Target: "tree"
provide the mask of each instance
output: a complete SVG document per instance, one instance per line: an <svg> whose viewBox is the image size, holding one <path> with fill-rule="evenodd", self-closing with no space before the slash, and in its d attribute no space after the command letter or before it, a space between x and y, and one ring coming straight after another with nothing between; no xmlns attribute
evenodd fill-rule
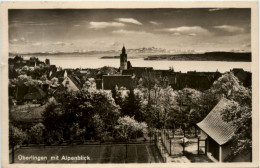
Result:
<svg viewBox="0 0 260 168"><path fill-rule="evenodd" d="M151 96L150 98L150 92L155 85L155 84L159 84L160 80L159 82L159 79L154 72L150 71L145 71L145 72L142 76L139 86L139 87L143 87L147 89L148 97L148 106L149 106L151 102L150 100Z"/></svg>
<svg viewBox="0 0 260 168"><path fill-rule="evenodd" d="M13 146L17 145L20 145L26 140L27 136L27 134L20 129L16 127L11 125L11 132L10 137L11 135L10 140L12 141L11 144L15 145Z"/></svg>
<svg viewBox="0 0 260 168"><path fill-rule="evenodd" d="M45 109L42 113L43 124L45 127L46 131L51 132L51 131L55 131L61 129L63 124L62 125L62 120L60 120L61 118L62 112L58 104L54 98L50 98L46 104Z"/></svg>
<svg viewBox="0 0 260 168"><path fill-rule="evenodd" d="M236 129L232 141L232 148L234 155L235 155L245 150L252 150L252 94L251 90L244 87L234 75L233 73L226 73L215 82L214 83L211 91L222 95L231 101L227 108L223 109L222 113L222 117L224 121L231 123Z"/></svg>
<svg viewBox="0 0 260 168"><path fill-rule="evenodd" d="M58 78L54 77L51 79L51 82L54 86L54 84L58 84L58 80L59 82Z"/></svg>
<svg viewBox="0 0 260 168"><path fill-rule="evenodd" d="M143 122L139 122L134 119L133 117L125 116L124 117L120 117L117 122L118 123L115 128L116 128L118 135L118 137L125 141L130 139L132 137L138 132L140 131L144 134L148 133L147 132L147 124Z"/></svg>
<svg viewBox="0 0 260 168"><path fill-rule="evenodd" d="M208 90L199 94L195 97L194 97L190 100L191 104L191 109L188 117L189 117L188 119L192 126L193 125L196 129L196 124L205 118L210 111L216 106L219 101L219 99L217 95L212 93Z"/></svg>
<svg viewBox="0 0 260 168"><path fill-rule="evenodd" d="M75 138L76 138L80 139L81 143L84 143L85 139L84 137L86 130L85 128L82 129L80 128L78 123L73 123L71 127L69 128L70 132L70 143L72 143Z"/></svg>
<svg viewBox="0 0 260 168"><path fill-rule="evenodd" d="M101 120L105 123L105 131L111 132L113 134L114 127L116 123L119 116L119 107L115 103L110 92L108 92L101 90L83 90L76 92L68 92L60 93L60 95L57 95L57 101L61 103L60 105L62 113L61 118L64 123L63 129L67 130L65 134L70 134L69 130L74 123L79 123L79 126L81 129L86 128L86 133L89 137L93 137L95 129L93 118L95 115L99 115Z"/></svg>
<svg viewBox="0 0 260 168"><path fill-rule="evenodd" d="M99 69L101 70L99 72L103 75L112 75L116 73L117 71L117 69L113 67L107 66L105 66Z"/></svg>
<svg viewBox="0 0 260 168"><path fill-rule="evenodd" d="M121 93L117 86L116 86L111 90L112 96L114 99L116 104L120 106L121 108L123 104L122 91Z"/></svg>
<svg viewBox="0 0 260 168"><path fill-rule="evenodd" d="M151 125L151 127L164 128L166 127L166 124L169 118L169 114L173 105L174 105L175 99L175 94L173 90L170 86L164 87L161 86L156 84L151 90L150 99L151 103L149 111L149 113L146 113L146 119L147 117L150 121L149 122Z"/></svg>
<svg viewBox="0 0 260 168"><path fill-rule="evenodd" d="M222 75L219 79L214 82L211 88L211 92L214 94L218 94L218 95L222 96L222 95L227 98L231 98L229 97L232 96L234 91L237 91L240 87L239 81L237 77L231 72L230 73L226 73Z"/></svg>
<svg viewBox="0 0 260 168"><path fill-rule="evenodd" d="M139 97L139 96L134 94L134 90L131 89L128 94L128 95L124 101L122 105L122 115L127 115L131 117L133 117L138 121L143 121L144 118L143 117L141 109L141 101Z"/></svg>
<svg viewBox="0 0 260 168"><path fill-rule="evenodd" d="M96 86L95 79L93 78L88 78L84 84L83 85L83 89L90 90L88 91L92 91L96 90Z"/></svg>
<svg viewBox="0 0 260 168"><path fill-rule="evenodd" d="M138 133L139 131L143 133L143 134L147 133L147 127L146 123L140 123L135 120L134 120L133 116L132 118L128 116L123 116L125 117L120 117L118 120L118 125L115 127L117 131L118 135L118 137L122 139L122 140L126 142L126 159L127 157L127 144L130 138L134 135Z"/></svg>
<svg viewBox="0 0 260 168"><path fill-rule="evenodd" d="M107 92L103 90L98 90L95 92L93 92L93 96L90 100L91 103L95 112L95 114L99 114L100 117L106 125L106 131L113 131L114 129L114 127L120 114L119 108L120 107L116 105L112 96L111 92Z"/></svg>
<svg viewBox="0 0 260 168"><path fill-rule="evenodd" d="M145 71L147 72L143 73L142 77L139 81L139 89L141 89L146 96L145 97L147 98L147 102L144 108L142 108L144 114L149 127L163 127L164 124L162 124L161 118L160 114L164 113L165 114L170 112L161 107L163 106L158 105L159 103L158 99L157 99L160 95L162 90L166 87L163 82L162 77L162 76L152 71Z"/></svg>
<svg viewBox="0 0 260 168"><path fill-rule="evenodd" d="M95 114L93 117L93 122L94 132L97 139L102 139L105 133L105 124L99 115L100 114Z"/></svg>
<svg viewBox="0 0 260 168"><path fill-rule="evenodd" d="M44 138L43 137L44 125L41 123L39 123L37 124L30 128L32 129L29 130L29 134L32 142L34 142L38 144L42 143Z"/></svg>

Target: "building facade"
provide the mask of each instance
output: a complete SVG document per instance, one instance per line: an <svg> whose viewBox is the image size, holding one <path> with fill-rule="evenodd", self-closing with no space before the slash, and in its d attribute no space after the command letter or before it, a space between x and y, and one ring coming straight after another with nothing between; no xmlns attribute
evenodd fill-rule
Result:
<svg viewBox="0 0 260 168"><path fill-rule="evenodd" d="M231 102L230 100L223 98L219 101L219 102L212 110L202 121L197 124L201 131L200 138L203 139L207 139L207 147L207 151L204 151L209 155L210 155L220 162L251 162L251 151L243 151L236 155L233 154L232 149L232 139L235 133L236 128L230 123L223 120L221 113L222 110L228 107L228 106Z"/></svg>
<svg viewBox="0 0 260 168"><path fill-rule="evenodd" d="M122 71L127 69L127 56L125 47L123 45L122 52L120 55L120 72L122 72Z"/></svg>

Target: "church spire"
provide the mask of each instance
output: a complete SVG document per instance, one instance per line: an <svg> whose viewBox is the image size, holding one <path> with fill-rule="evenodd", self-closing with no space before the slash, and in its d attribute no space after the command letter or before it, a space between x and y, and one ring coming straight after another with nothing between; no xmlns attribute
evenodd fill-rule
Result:
<svg viewBox="0 0 260 168"><path fill-rule="evenodd" d="M125 54L126 52L126 50L124 45L123 43L122 54Z"/></svg>
<svg viewBox="0 0 260 168"><path fill-rule="evenodd" d="M122 71L127 69L127 56L125 47L123 44L122 53L120 55L120 70L122 73Z"/></svg>

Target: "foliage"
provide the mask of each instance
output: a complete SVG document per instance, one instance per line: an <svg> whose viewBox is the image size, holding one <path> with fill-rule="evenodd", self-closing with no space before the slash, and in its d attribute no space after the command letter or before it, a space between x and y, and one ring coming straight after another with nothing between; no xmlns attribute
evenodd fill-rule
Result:
<svg viewBox="0 0 260 168"><path fill-rule="evenodd" d="M119 90L117 86L115 86L111 91L112 95L113 99L114 97L115 103L121 107L122 107L124 98L123 97L122 90Z"/></svg>
<svg viewBox="0 0 260 168"><path fill-rule="evenodd" d="M61 110L58 105L58 104L54 98L50 98L46 104L45 109L42 113L42 115L43 123L47 131L57 130L61 128L62 128L62 120L60 120L62 115ZM57 122L58 121L60 122Z"/></svg>
<svg viewBox="0 0 260 168"><path fill-rule="evenodd" d="M68 130L72 127L73 123L79 123L79 128L85 128L88 136L92 138L94 134L96 134L99 126L95 124L100 124L101 119L103 123L106 123L104 129L104 130L109 132L113 131L113 129L119 116L119 107L115 103L110 92L108 92L101 90L82 90L78 92L68 92L60 93L60 95L57 95L57 101L61 103L60 106L62 112L61 117L63 124L63 129ZM96 120L93 120L93 118L96 114Z"/></svg>
<svg viewBox="0 0 260 168"><path fill-rule="evenodd" d="M36 86L41 84L42 82L43 81L32 79L32 78L31 76L23 75L19 75L17 79L18 80L13 80L12 82L16 85L20 85L18 86L25 84L27 86Z"/></svg>
<svg viewBox="0 0 260 168"><path fill-rule="evenodd" d="M147 100L143 101L142 100L143 105L143 109L142 109L147 122L149 126L159 128L163 128L167 125L166 124L169 119L169 115L171 112L172 107L174 104L175 100L174 96L175 94L173 90L170 86L166 87L163 87L159 85L155 84L148 93L144 92L146 95L142 97Z"/></svg>
<svg viewBox="0 0 260 168"><path fill-rule="evenodd" d="M117 69L113 67L107 66L105 66L101 68L100 69L99 73L103 75L112 75L116 73Z"/></svg>
<svg viewBox="0 0 260 168"><path fill-rule="evenodd" d="M12 139L13 140L13 144L16 145L20 145L26 140L27 136L27 134L20 129L16 127L12 126L11 127L12 134L9 136L13 136L9 138L11 139L10 140Z"/></svg>
<svg viewBox="0 0 260 168"><path fill-rule="evenodd" d="M139 96L134 94L134 90L130 90L128 94L128 95L124 101L122 105L122 115L127 115L131 117L133 117L138 121L143 121L144 119L141 109L141 101L139 97Z"/></svg>
<svg viewBox="0 0 260 168"><path fill-rule="evenodd" d="M214 83L212 88L216 93L220 93L232 102L222 111L222 116L224 121L231 123L236 129L234 134L233 139L232 147L234 154L237 154L244 150L252 150L252 95L251 90L246 88L240 84L238 79L231 73L226 73Z"/></svg>
<svg viewBox="0 0 260 168"><path fill-rule="evenodd" d="M39 144L43 142L43 135L44 125L41 123L36 124L35 126L31 127L30 131L29 129L29 133L31 141L32 142L37 142L35 143Z"/></svg>
<svg viewBox="0 0 260 168"><path fill-rule="evenodd" d="M141 133L146 134L147 132L147 124L143 122L141 122L141 123L135 120L134 119L133 117L125 116L124 117L120 117L118 120L118 125L115 127L117 131L118 135L118 137L125 141L128 141L131 137L135 135L139 132L143 132Z"/></svg>
<svg viewBox="0 0 260 168"><path fill-rule="evenodd" d="M84 139L84 137L86 130L85 128L81 129L80 128L78 123L73 123L71 127L70 128L70 140L74 140L75 138L78 139Z"/></svg>
<svg viewBox="0 0 260 168"><path fill-rule="evenodd" d="M83 85L83 89L85 89L91 91L92 91L96 90L96 86L95 79L93 78L88 78L87 80Z"/></svg>
<svg viewBox="0 0 260 168"><path fill-rule="evenodd" d="M219 100L217 95L213 94L209 91L204 91L204 92L199 94L197 97L190 100L191 104L190 103L191 107L188 118L190 124L193 125L197 124L199 122L204 119L211 110L215 107Z"/></svg>
<svg viewBox="0 0 260 168"><path fill-rule="evenodd" d="M97 134L95 134L97 139L99 139L103 138L103 137L105 133L105 124L101 118L98 114L95 114L93 117L93 122L94 132Z"/></svg>
<svg viewBox="0 0 260 168"><path fill-rule="evenodd" d="M58 78L54 77L51 79L51 83L54 84L58 84Z"/></svg>
<svg viewBox="0 0 260 168"><path fill-rule="evenodd" d="M239 79L238 81L237 76L236 78L232 72L230 73L226 73L219 78L219 79L214 82L212 87L211 88L212 93L216 94L223 95L227 98L229 98L233 93L231 92L238 90L239 86L240 88Z"/></svg>

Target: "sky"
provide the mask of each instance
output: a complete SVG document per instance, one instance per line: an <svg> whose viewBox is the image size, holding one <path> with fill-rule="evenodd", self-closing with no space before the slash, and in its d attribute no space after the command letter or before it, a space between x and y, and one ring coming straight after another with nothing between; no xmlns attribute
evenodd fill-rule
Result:
<svg viewBox="0 0 260 168"><path fill-rule="evenodd" d="M251 10L248 8L181 8L161 9L156 9L40 9L29 9L17 10L13 9L9 10L9 51L17 53L48 52L57 52L90 51L95 50L99 51L112 50L120 50L123 44L128 48L135 49L133 48L152 47L163 48L167 50L179 50L183 51L192 50L200 52L209 51L251 51Z"/></svg>

